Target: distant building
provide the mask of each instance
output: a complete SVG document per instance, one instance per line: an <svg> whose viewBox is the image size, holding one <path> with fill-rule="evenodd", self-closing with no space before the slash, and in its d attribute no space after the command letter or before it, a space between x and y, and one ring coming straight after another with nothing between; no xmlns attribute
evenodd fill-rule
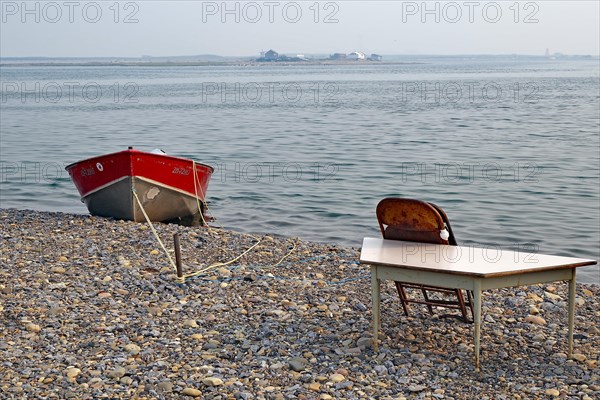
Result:
<svg viewBox="0 0 600 400"><path fill-rule="evenodd" d="M261 57L255 60L258 62L288 62L309 61L304 55L299 55L291 57L278 53L272 49L266 52L261 52Z"/></svg>
<svg viewBox="0 0 600 400"><path fill-rule="evenodd" d="M263 57L265 60L266 61L273 61L278 59L279 58L279 54L275 51L271 49L265 53Z"/></svg>
<svg viewBox="0 0 600 400"><path fill-rule="evenodd" d="M357 52L353 52L347 55L347 59L352 60L365 60L366 57L364 53L356 51Z"/></svg>
<svg viewBox="0 0 600 400"><path fill-rule="evenodd" d="M382 61L382 56L377 54L374 54L373 52L369 58L370 61Z"/></svg>
<svg viewBox="0 0 600 400"><path fill-rule="evenodd" d="M331 58L329 59L334 60L345 60L347 57L345 53L335 53L329 57Z"/></svg>

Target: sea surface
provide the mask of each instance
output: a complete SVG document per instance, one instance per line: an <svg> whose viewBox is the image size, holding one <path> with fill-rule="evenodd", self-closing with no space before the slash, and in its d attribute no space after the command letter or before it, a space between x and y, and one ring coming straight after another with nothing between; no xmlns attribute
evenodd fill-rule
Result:
<svg viewBox="0 0 600 400"><path fill-rule="evenodd" d="M436 203L447 212L459 243L487 247L491 258L504 249L600 259L600 63L598 58L490 57L411 57L398 57L395 64L312 65L166 66L27 66L1 67L0 152L0 207L88 213L63 166L81 159L133 147L143 150L162 149L168 153L211 164L216 168L207 193L211 212L220 225L233 230L291 236L358 247L365 236L380 236L374 210L379 200L389 196L417 198ZM600 284L600 271L597 266L578 269L578 281Z"/></svg>

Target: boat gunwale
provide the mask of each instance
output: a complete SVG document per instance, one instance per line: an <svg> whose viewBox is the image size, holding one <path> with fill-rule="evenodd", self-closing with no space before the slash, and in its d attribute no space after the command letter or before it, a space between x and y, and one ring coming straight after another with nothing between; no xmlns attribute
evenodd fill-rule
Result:
<svg viewBox="0 0 600 400"><path fill-rule="evenodd" d="M198 162L192 159L174 156L166 154L162 154L154 153L133 149L129 149L121 151L92 157L74 162L66 166L64 169L68 171L73 168L78 164L85 162L90 162L95 160L117 155L123 153L127 153L131 155L138 154L157 156L161 157L165 157L178 160L183 161L191 162L197 166L202 166L210 169L210 174L214 173L214 167L204 163Z"/></svg>

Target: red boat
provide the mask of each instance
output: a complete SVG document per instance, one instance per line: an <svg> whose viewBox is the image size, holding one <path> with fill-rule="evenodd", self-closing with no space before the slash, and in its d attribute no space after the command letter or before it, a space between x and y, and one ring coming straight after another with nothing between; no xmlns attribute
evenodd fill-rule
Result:
<svg viewBox="0 0 600 400"><path fill-rule="evenodd" d="M93 215L138 221L145 221L144 215L139 205L135 193L151 221L177 221L187 224L196 224L205 208L205 197L209 181L214 169L210 166L188 159L170 156L159 150L148 152L139 151L129 147L128 150L87 159L69 165L65 168L73 181L89 211Z"/></svg>

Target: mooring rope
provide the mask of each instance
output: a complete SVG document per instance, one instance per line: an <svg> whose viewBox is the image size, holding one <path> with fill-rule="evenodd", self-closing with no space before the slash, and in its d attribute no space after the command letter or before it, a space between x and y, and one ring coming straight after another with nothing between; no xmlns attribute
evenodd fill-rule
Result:
<svg viewBox="0 0 600 400"><path fill-rule="evenodd" d="M192 273L184 274L181 277L177 276L177 284L184 284L187 279L197 276L219 267L227 266L235 262L251 251L261 243L263 239L250 234L240 233L240 234L251 238L257 241L246 250L234 258L226 262L216 262L198 271ZM150 227L152 232L159 243L171 265L177 273L177 266L153 225L135 189L132 186L132 191L139 207ZM197 176L196 163L192 160L194 180L194 187L196 203L198 208L203 225L209 230L224 231L223 227L215 228L209 225L204 217L198 194L198 187L204 200L205 196ZM289 257L296 248L296 242L294 241L290 250L276 263L264 268L272 268L277 266L283 262L288 257ZM203 200L206 210L209 212L208 204ZM213 215L213 220L216 220Z"/></svg>
<svg viewBox="0 0 600 400"><path fill-rule="evenodd" d="M165 253L170 263L176 271L177 269L176 264L169 253L164 244L160 238L154 227L143 206L137 194L136 190L132 186L132 191L142 212L152 231L157 240Z"/></svg>

